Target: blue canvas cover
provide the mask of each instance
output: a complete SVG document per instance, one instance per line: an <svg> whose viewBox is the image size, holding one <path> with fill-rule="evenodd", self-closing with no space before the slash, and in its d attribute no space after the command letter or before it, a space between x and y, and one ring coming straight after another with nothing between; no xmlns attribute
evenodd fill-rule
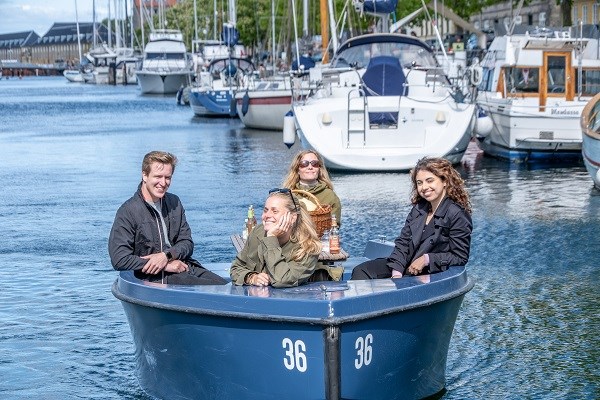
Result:
<svg viewBox="0 0 600 400"><path fill-rule="evenodd" d="M304 70L308 70L311 68L315 67L315 62L312 58L305 56L300 56L300 66L304 66ZM298 70L298 65L296 60L294 60L292 64L292 69L294 70Z"/></svg>
<svg viewBox="0 0 600 400"><path fill-rule="evenodd" d="M365 12L381 14L389 14L395 11L399 0L364 0L364 4L363 8Z"/></svg>
<svg viewBox="0 0 600 400"><path fill-rule="evenodd" d="M407 95L408 89L403 86L406 81L406 78L398 59L391 56L378 56L371 59L367 68L362 78L364 90L366 96L398 96ZM369 123L372 125L385 125L390 126L397 125L398 117L398 112L379 112L377 113L369 113Z"/></svg>
<svg viewBox="0 0 600 400"><path fill-rule="evenodd" d="M239 33L237 29L233 26L229 25L224 25L223 28L221 35L221 39L228 47L232 47L236 45L238 43L239 39Z"/></svg>

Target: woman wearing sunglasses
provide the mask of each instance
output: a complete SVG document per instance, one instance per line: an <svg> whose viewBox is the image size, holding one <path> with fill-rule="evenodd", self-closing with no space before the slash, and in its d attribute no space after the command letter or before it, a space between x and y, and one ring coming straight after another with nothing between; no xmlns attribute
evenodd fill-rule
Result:
<svg viewBox="0 0 600 400"><path fill-rule="evenodd" d="M269 286L278 287L291 287L300 285L307 282L317 267L318 257L321 247L314 225L308 213L303 207L299 206L298 201L288 188L271 190L265 203L262 215L262 223L254 228L248 238L243 249L236 257L230 269L230 275L233 283L237 285Z"/></svg>
<svg viewBox="0 0 600 400"><path fill-rule="evenodd" d="M472 225L470 200L462 178L449 161L441 158L424 158L419 160L410 174L412 185L411 199L413 206L398 237L395 241L395 247L389 257L368 261L355 267L352 273L352 279L358 280L371 279L400 278L405 275L418 275L435 273L447 270L451 266L463 266L469 260Z"/></svg>
<svg viewBox="0 0 600 400"><path fill-rule="evenodd" d="M337 222L339 227L341 224L341 205L339 197L335 194L332 183L322 158L318 153L312 150L306 150L298 153L291 162L288 173L281 186L294 190L304 190L314 195L322 205L330 204L332 208L332 215L336 217ZM310 200L302 198L302 202L310 202ZM307 207L310 211L311 207Z"/></svg>

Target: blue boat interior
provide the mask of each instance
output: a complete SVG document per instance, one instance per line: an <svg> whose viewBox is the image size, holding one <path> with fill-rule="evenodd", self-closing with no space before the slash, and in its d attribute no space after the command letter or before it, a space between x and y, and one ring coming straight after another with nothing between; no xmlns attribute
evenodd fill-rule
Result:
<svg viewBox="0 0 600 400"><path fill-rule="evenodd" d="M428 302L439 301L468 292L474 284L468 278L464 267L452 267L442 273L398 279L388 279L357 281L348 280L353 267L366 260L389 256L393 242L369 241L363 257L353 257L343 263L345 273L342 281L326 281L309 283L298 287L286 288L239 286L233 284L202 286L169 285L138 280L131 271L123 271L113 286L113 292L120 300L154 307L196 313L258 319L275 319L282 318L293 321L329 324L371 317L375 314L421 307ZM211 263L203 266L229 280L229 263ZM298 307L289 307L289 301L295 302ZM370 301L364 301L366 296Z"/></svg>
<svg viewBox="0 0 600 400"><path fill-rule="evenodd" d="M400 96L407 95L408 91L405 86L406 78L398 58L390 56L378 56L371 59L362 78L363 89L366 96ZM369 112L369 125L397 126L398 120L398 112Z"/></svg>

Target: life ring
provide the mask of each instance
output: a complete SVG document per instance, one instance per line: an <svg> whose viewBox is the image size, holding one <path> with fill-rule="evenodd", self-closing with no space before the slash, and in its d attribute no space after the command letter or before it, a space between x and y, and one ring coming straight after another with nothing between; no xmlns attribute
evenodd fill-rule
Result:
<svg viewBox="0 0 600 400"><path fill-rule="evenodd" d="M470 82L472 86L476 87L480 85L482 83L483 79L483 68L478 65L471 67Z"/></svg>

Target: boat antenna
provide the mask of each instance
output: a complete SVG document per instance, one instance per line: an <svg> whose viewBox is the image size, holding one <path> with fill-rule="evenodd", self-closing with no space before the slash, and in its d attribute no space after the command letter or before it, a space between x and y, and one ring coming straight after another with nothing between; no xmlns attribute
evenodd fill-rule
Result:
<svg viewBox="0 0 600 400"><path fill-rule="evenodd" d="M512 36L516 23L516 17L519 16L522 7L524 3L524 0L520 0L516 10L516 13L512 15L511 14L512 19L511 24L508 31L508 36Z"/></svg>

